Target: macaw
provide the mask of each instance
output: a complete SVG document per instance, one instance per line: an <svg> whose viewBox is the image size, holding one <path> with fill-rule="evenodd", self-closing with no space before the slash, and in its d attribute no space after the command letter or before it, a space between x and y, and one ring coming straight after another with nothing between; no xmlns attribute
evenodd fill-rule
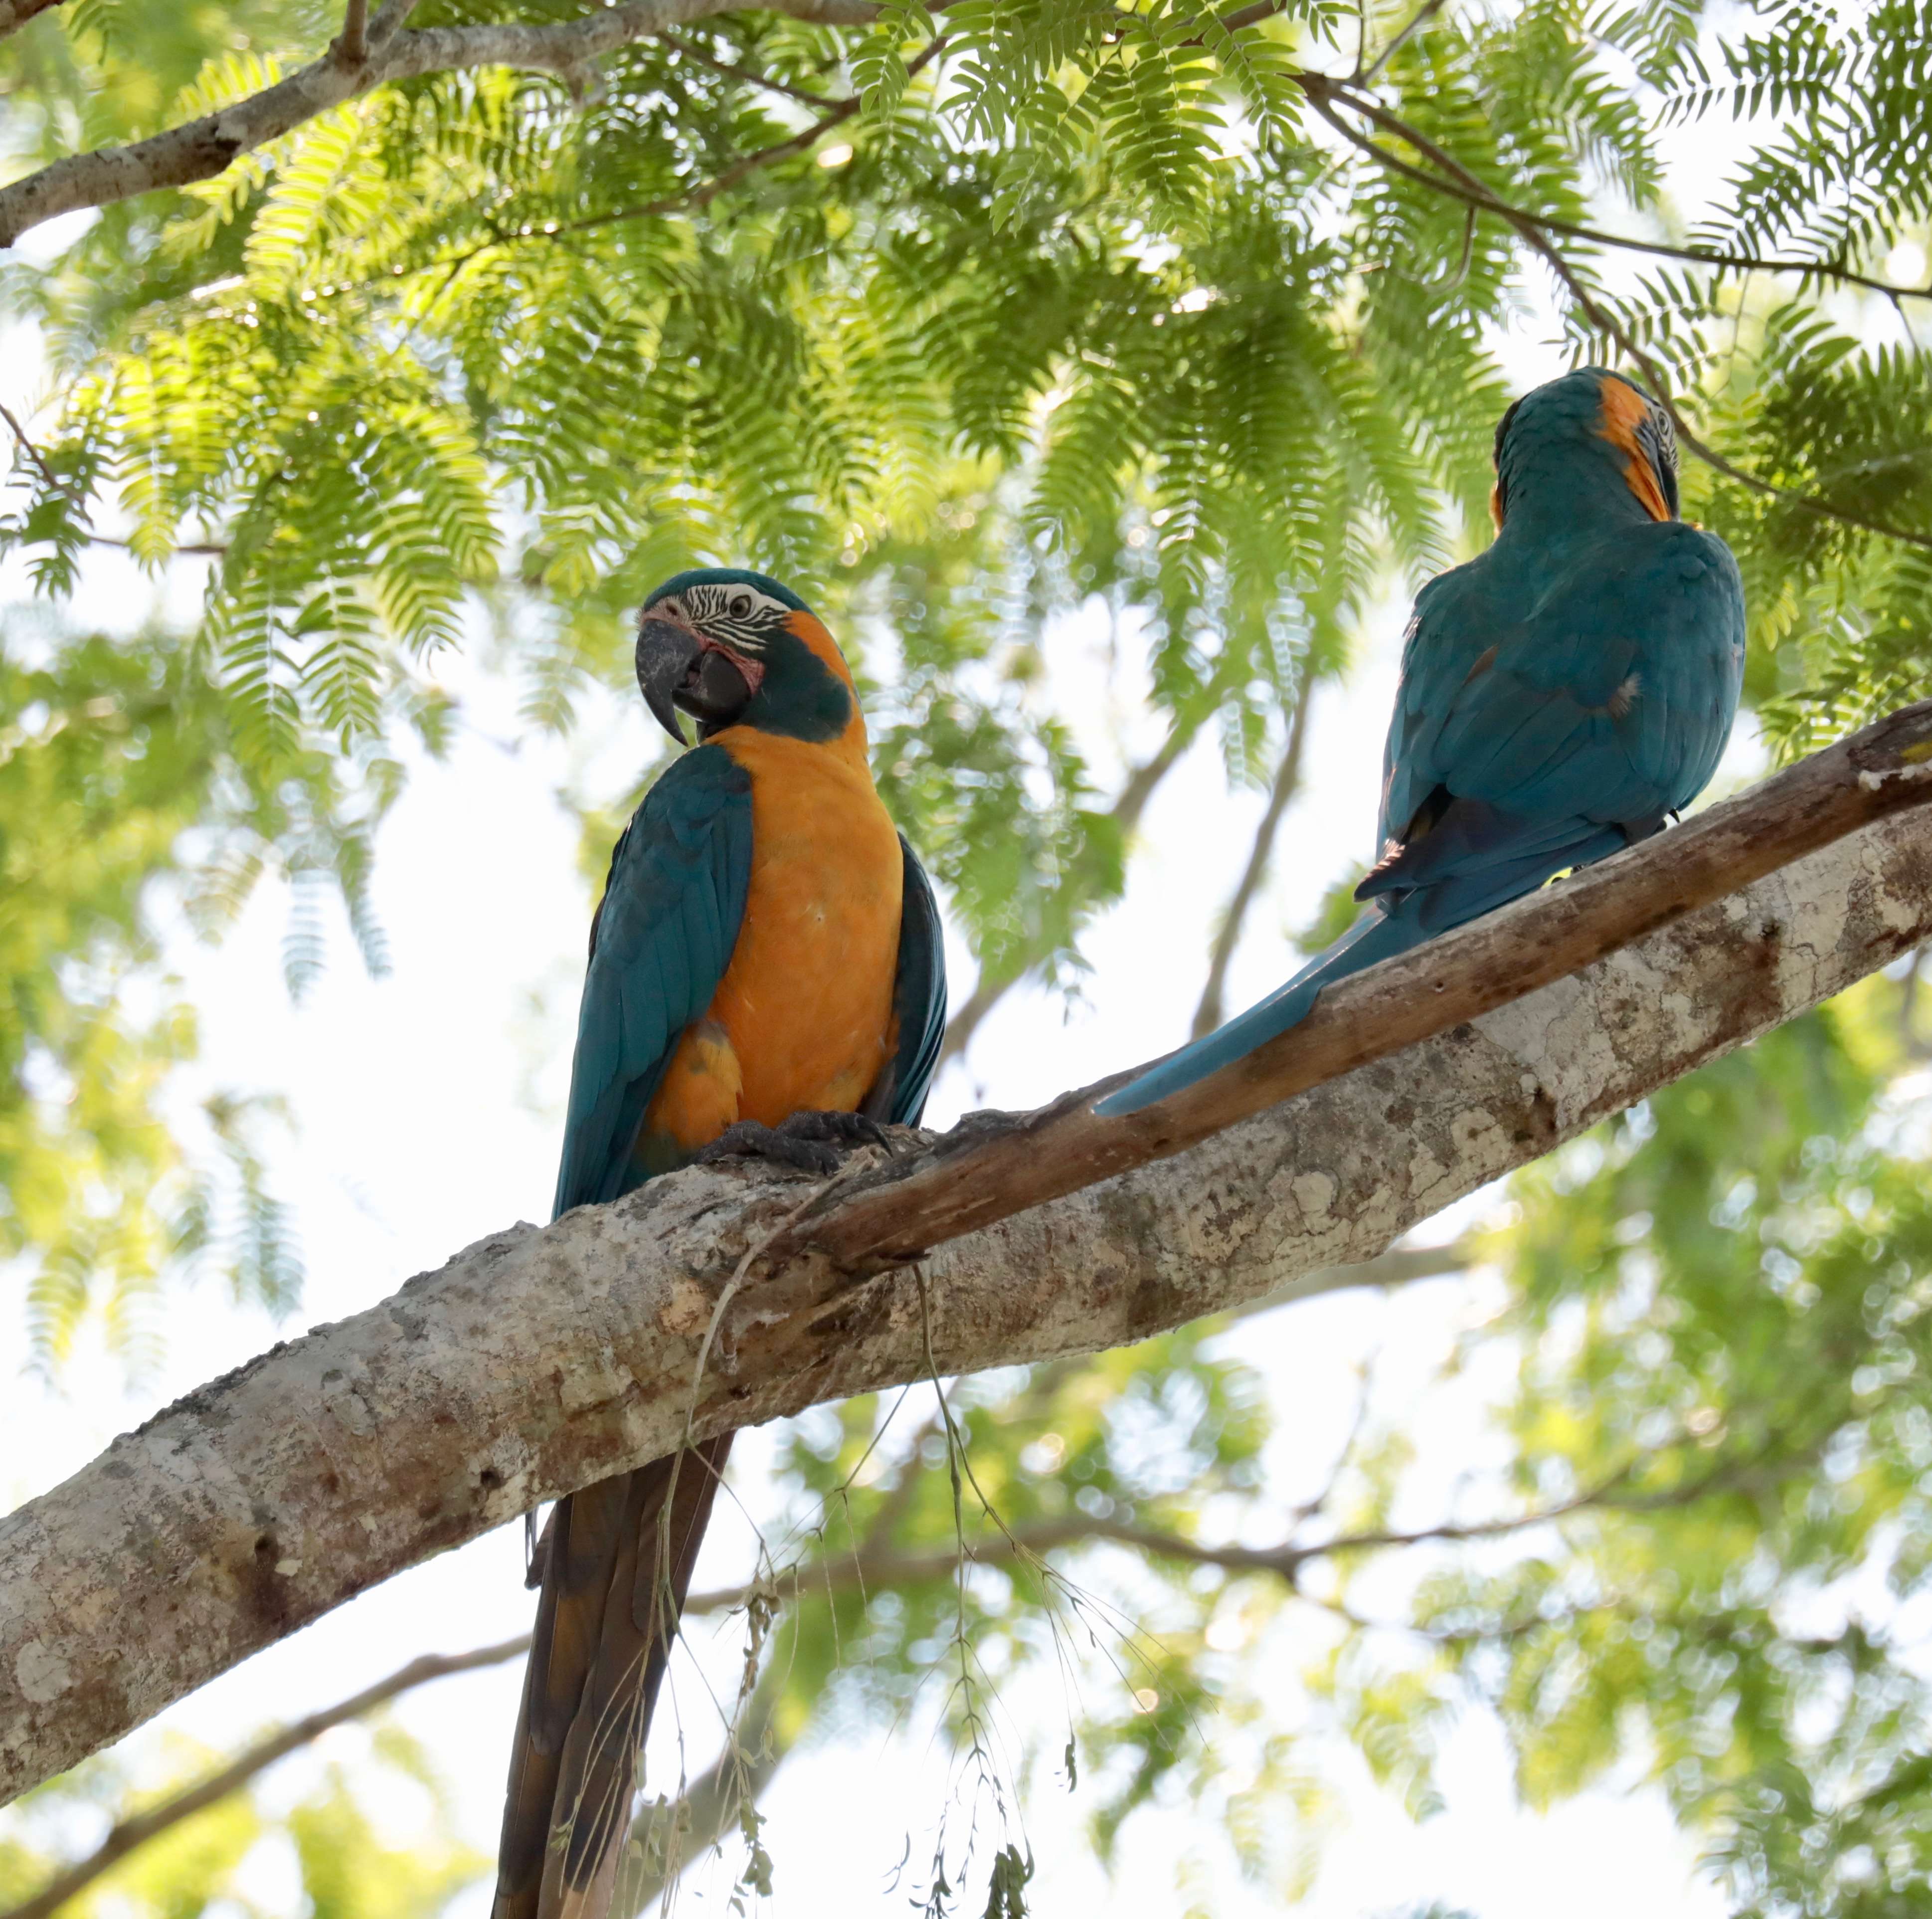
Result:
<svg viewBox="0 0 1932 1919"><path fill-rule="evenodd" d="M1348 932L1266 999L1096 1104L1102 1116L1136 1112L1236 1060L1305 1018L1323 986L1393 956L1655 833L1708 783L1729 739L1740 695L1746 640L1742 581L1723 539L1679 519L1676 436L1668 411L1631 382L1600 367L1584 367L1533 390L1504 413L1494 439L1493 543L1478 558L1433 578L1419 592L1406 634L1400 686L1384 753L1380 858L1355 891L1370 906Z"/></svg>
<svg viewBox="0 0 1932 1919"><path fill-rule="evenodd" d="M618 842L592 927L554 1212L614 1199L669 1170L724 1152L752 1152L827 1172L844 1142L879 1136L879 1122L916 1123L936 1065L946 1010L940 926L929 882L874 790L854 679L831 635L797 595L767 576L741 570L682 572L652 593L639 617L636 675L650 713L684 746L679 709L695 718L699 739L652 785ZM537 1557L542 1589L507 1789L494 1919L599 1919L609 1908L642 1745L731 1437L730 1434L582 1489L557 1503Z"/></svg>

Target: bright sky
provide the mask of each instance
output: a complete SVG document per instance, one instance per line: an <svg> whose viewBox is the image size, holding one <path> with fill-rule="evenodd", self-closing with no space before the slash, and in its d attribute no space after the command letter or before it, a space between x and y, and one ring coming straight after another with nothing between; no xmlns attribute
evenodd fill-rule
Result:
<svg viewBox="0 0 1932 1919"><path fill-rule="evenodd" d="M298 1009L280 984L285 897L266 888L219 948L173 930L166 949L202 1020L203 1059L182 1099L214 1087L283 1092L296 1123L272 1154L274 1188L293 1203L310 1278L292 1330L364 1309L410 1276L512 1219L547 1218L590 901L575 870L575 827L555 797L566 782L614 792L657 748L642 707L614 707L586 736L562 745L525 731L506 688L460 658L446 663L468 721L446 764L419 763L380 840L374 893L394 963L387 980L370 981L338 924L328 973ZM1478 1716L1451 1735L1445 1814L1414 1827L1342 1755L1329 1769L1341 1788L1321 1873L1301 1909L1316 1919L1350 1919L1438 1898L1490 1919L1544 1919L1557 1902L1575 1919L1704 1919L1723 1908L1652 1793L1598 1789L1540 1818L1515 1807L1498 1734ZM974 1105L1027 1106L1180 1041L1198 995L1210 929L1246 855L1261 796L1227 799L1210 740L1180 765L1149 809L1131 897L1091 934L1084 1002L1070 1009L1040 991L1012 994L936 1089L927 1120L942 1127ZM459 1650L526 1629L519 1533L508 1529L391 1582L171 1710L162 1722L226 1746L259 1725L335 1701L424 1650ZM917 1717L891 1739L829 1744L788 1764L765 1801L779 1912L799 1917L906 1909L891 1876L906 1847L923 1860L946 1794L944 1767ZM1333 1296L1243 1325L1243 1353L1267 1371L1282 1427L1271 1464L1284 1501L1319 1480L1352 1407L1357 1362L1372 1347L1390 1404L1414 1392L1458 1332L1494 1310L1494 1283L1479 1275L1380 1295ZM1310 735L1306 777L1230 981L1231 1010L1278 984L1289 960L1282 942L1346 862L1370 851L1379 755L1404 606L1381 608L1349 688L1325 696ZM26 1378L16 1284L0 1291L0 1506L50 1487L161 1403L266 1344L274 1330L208 1289L176 1301L161 1375L124 1395L111 1368L83 1363L61 1393ZM1034 1909L1170 1914L1183 1905L1176 1869L1192 1837L1185 1811L1156 1811L1130 1826L1112 1883L1091 1863L1081 1826L1087 1806L1043 1773L1028 1804L1028 1832L1040 1864ZM518 1677L514 1666L422 1689L400 1708L448 1773L470 1840L493 1849ZM1098 721L1107 710L1102 622L1084 615L1057 623L1046 638L1054 703ZM153 590L111 554L92 563L75 616L118 626L148 607ZM1484 1443L1468 1401L1432 1437L1448 1478ZM1256 1650L1290 1707L1311 1641L1288 1635ZM1205 1902L1225 1919L1280 1909L1278 1896L1220 1874ZM742 1528L718 1528L697 1584L727 1583L746 1563ZM1520 386L1560 368L1528 325L1508 350ZM688 1676L680 1695L693 1773L716 1743ZM253 1889L272 1907L292 1897L287 1861L264 1854L252 1866ZM700 1875L687 1887L692 1912L722 1911L728 1882ZM1018 1722L1048 1723L1060 1709L1056 1696L1003 1702ZM296 1791L314 1760L297 1758L277 1774L275 1791ZM18 567L0 574L0 604L25 596ZM488 1912L487 1884L461 1901L464 1919ZM1418 1236L1448 1237L1475 1203ZM196 582L186 568L174 603L191 605ZM339 1756L356 1752L359 1734L332 1735ZM970 968L956 954L956 996L970 986Z"/></svg>

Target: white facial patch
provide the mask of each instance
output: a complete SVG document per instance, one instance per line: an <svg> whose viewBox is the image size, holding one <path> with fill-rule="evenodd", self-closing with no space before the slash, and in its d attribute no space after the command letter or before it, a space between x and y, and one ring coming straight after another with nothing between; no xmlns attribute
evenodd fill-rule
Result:
<svg viewBox="0 0 1932 1919"><path fill-rule="evenodd" d="M659 609L670 617L682 620L697 631L739 652L754 655L761 651L772 629L782 627L792 610L784 602L744 583L705 582L660 604Z"/></svg>

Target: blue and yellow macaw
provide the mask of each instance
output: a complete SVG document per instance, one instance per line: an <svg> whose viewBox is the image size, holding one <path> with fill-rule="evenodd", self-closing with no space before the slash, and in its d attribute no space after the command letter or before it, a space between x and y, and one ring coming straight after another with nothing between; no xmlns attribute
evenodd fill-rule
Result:
<svg viewBox="0 0 1932 1919"><path fill-rule="evenodd" d="M1498 536L1486 552L1423 587L1406 635L1400 686L1385 750L1380 859L1355 892L1370 907L1344 935L1268 999L1096 1104L1103 1116L1138 1111L1234 1061L1306 1017L1322 987L1534 890L1561 871L1590 863L1654 833L1706 785L1727 743L1740 695L1746 637L1742 578L1724 542L1678 519L1676 441L1668 412L1622 376L1589 366L1538 388L1507 410L1496 431L1492 509Z"/></svg>
<svg viewBox="0 0 1932 1919"><path fill-rule="evenodd" d="M650 710L683 746L679 709L696 719L700 740L653 785L617 844L592 932L554 1212L618 1197L656 1175L720 1151L757 1152L828 1171L842 1142L879 1135L879 1122L916 1123L938 1061L946 1002L940 925L928 879L874 790L862 718L850 671L830 634L795 593L759 573L711 569L678 575L652 594L640 617L636 674ZM507 1792L494 1919L598 1919L608 1910L640 1750L731 1435L584 1488L557 1503L539 1553L541 1593Z"/></svg>

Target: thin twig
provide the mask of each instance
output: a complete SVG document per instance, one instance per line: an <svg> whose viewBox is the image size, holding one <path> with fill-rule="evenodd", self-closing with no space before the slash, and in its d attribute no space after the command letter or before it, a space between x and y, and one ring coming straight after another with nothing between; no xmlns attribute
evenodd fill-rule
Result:
<svg viewBox="0 0 1932 1919"><path fill-rule="evenodd" d="M1198 722L1183 718L1174 721L1160 749L1130 773L1109 808L1107 817L1124 837L1132 834L1153 794L1195 737ZM940 1066L964 1053L979 1027L1001 999L1025 978L1039 958L1037 953L1000 972L983 972L968 999L958 1008L946 1026L939 1056Z"/></svg>
<svg viewBox="0 0 1932 1919"><path fill-rule="evenodd" d="M523 226L455 254L442 257L410 270L410 276L447 268L451 279L464 266L500 248L526 241L554 241L616 224L698 211L755 171L805 152L861 110L862 99L856 95L836 101L821 118L798 133L745 156L700 184L676 194L629 207L612 209L567 222ZM947 41L943 35L933 40L907 67L910 79L942 52ZM335 290L394 284L396 275L380 275L364 281L339 284Z"/></svg>
<svg viewBox="0 0 1932 1919"><path fill-rule="evenodd" d="M1192 1023L1192 1037L1198 1038L1222 1023L1226 974L1240 938L1246 914L1268 872L1275 838L1282 817L1299 786L1307 715L1313 689L1305 682L1292 719L1288 736L1264 813L1256 830L1248 862L1227 908L1212 950L1209 970Z"/></svg>
<svg viewBox="0 0 1932 1919"><path fill-rule="evenodd" d="M758 1584L693 1594L686 1602L688 1613L729 1611L759 1593L796 1598L922 1584L956 1576L964 1564L990 1566L1013 1561L1030 1563L1048 1551L1096 1542L1124 1545L1150 1554L1236 1574L1268 1573L1294 1584L1302 1568L1312 1561L1352 1554L1425 1545L1471 1543L1514 1534L1591 1510L1648 1511L1681 1506L1717 1488L1717 1476L1640 1501L1620 1501L1612 1496L1634 1469L1626 1468L1590 1490L1550 1506L1487 1521L1445 1523L1406 1530L1377 1529L1315 1542L1288 1542L1261 1548L1208 1544L1157 1528L1078 1513L1062 1518L1007 1524L988 1506L994 1530L990 1536L922 1553L886 1551L801 1563Z"/></svg>
<svg viewBox="0 0 1932 1919"><path fill-rule="evenodd" d="M262 1738L205 1779L116 1825L99 1848L61 1873L25 1902L0 1914L0 1919L44 1919L142 1845L232 1793L271 1765L334 1727L360 1717L402 1694L430 1681L506 1662L528 1651L531 1635L527 1635L456 1655L422 1655L364 1690Z"/></svg>
<svg viewBox="0 0 1932 1919"><path fill-rule="evenodd" d="M519 233L515 238L560 238L612 224L700 209L754 171L808 150L861 110L863 98L856 95L832 102L820 119L795 134L745 156L698 186L672 196L628 209L616 209ZM943 53L949 42L943 34L932 40L907 66L907 77L910 80Z"/></svg>
<svg viewBox="0 0 1932 1919"><path fill-rule="evenodd" d="M1424 26L1440 11L1445 0L1424 0L1424 3L1365 71L1359 67L1352 78L1355 83L1364 86L1371 85L1396 53Z"/></svg>
<svg viewBox="0 0 1932 1919"><path fill-rule="evenodd" d="M1670 395L1669 382L1661 367L1596 296L1550 239L1541 220L1494 199L1481 181L1427 137L1375 103L1352 94L1341 84L1316 76L1300 77L1304 92L1318 115L1348 143L1384 166L1460 200L1480 195L1484 208L1506 221L1557 275L1587 320L1642 371L1672 421L1679 443L1717 471L1756 493L1817 518L1846 524L1924 550L1932 551L1932 536L1874 519L1768 482L1742 467L1706 443L1689 424ZM1405 163L1348 125L1335 108L1337 103L1422 153L1441 173Z"/></svg>
<svg viewBox="0 0 1932 1919"><path fill-rule="evenodd" d="M1932 287L1905 286L1829 263L1775 256L1762 257L1704 247L1679 245L1614 233L1531 211L1507 201L1400 117L1351 92L1352 84L1307 73L1295 77L1312 102L1325 95L1334 98L1454 172L1455 177L1444 178L1406 166L1371 144L1368 148L1396 170L1478 210L1590 245L1748 275L1760 272L1790 274L1864 289L1894 302L1906 299L1932 300ZM1349 134L1352 143L1362 148L1360 138Z"/></svg>
<svg viewBox="0 0 1932 1919"><path fill-rule="evenodd" d="M722 60L682 37L668 32L660 36L664 43L689 59L721 75L783 95L820 111L836 103L830 96L812 92L736 63Z"/></svg>
<svg viewBox="0 0 1932 1919"><path fill-rule="evenodd" d="M49 485L85 514L86 509L85 499L55 473L17 416L3 403L0 403L0 418L3 418L20 449L30 459Z"/></svg>

